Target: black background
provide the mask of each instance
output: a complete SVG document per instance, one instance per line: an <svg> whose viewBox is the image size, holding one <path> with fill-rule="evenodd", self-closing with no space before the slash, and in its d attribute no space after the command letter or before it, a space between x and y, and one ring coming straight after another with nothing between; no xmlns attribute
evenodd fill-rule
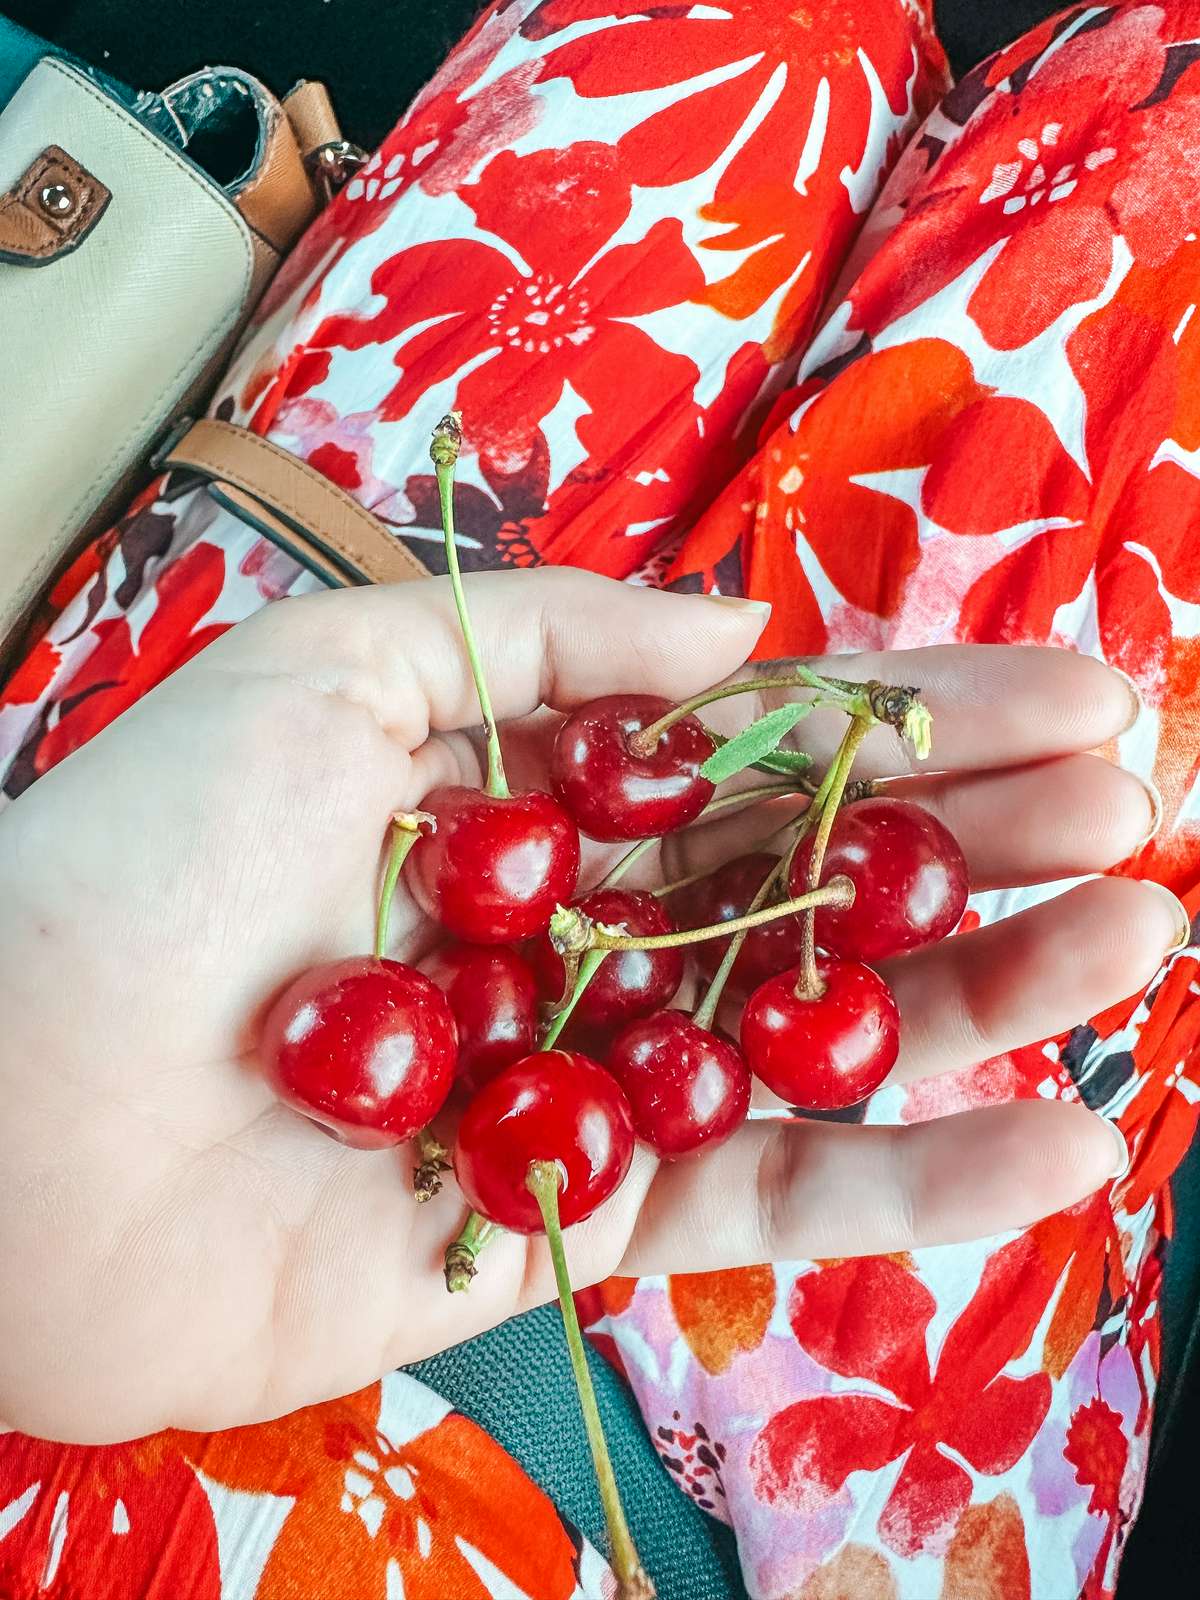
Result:
<svg viewBox="0 0 1200 1600"><path fill-rule="evenodd" d="M299 78L316 77L329 84L347 133L365 145L378 143L480 8L475 0L156 0L0 0L0 11L136 87L158 88L201 65L218 63L244 66L281 93ZM942 38L958 74L1059 7L1047 0L940 0L936 8Z"/></svg>

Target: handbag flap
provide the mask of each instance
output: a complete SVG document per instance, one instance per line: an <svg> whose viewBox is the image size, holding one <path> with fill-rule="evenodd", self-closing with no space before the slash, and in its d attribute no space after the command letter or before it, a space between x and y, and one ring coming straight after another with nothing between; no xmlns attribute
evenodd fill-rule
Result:
<svg viewBox="0 0 1200 1600"><path fill-rule="evenodd" d="M60 60L43 58L0 115L0 194L16 195L42 159L64 159L95 186L89 227L70 252L51 252L36 271L0 260L0 340L6 380L0 387L0 640L6 636L118 480L143 456L163 423L204 373L238 324L254 290L256 265L253 235L233 205L185 156L156 136L90 78ZM50 210L63 202L54 185L42 183L32 201L47 187Z"/></svg>

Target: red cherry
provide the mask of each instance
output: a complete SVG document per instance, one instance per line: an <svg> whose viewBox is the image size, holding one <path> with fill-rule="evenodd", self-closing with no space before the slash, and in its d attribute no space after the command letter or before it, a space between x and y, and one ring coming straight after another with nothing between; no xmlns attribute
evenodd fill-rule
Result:
<svg viewBox="0 0 1200 1600"><path fill-rule="evenodd" d="M854 960L872 962L940 940L955 929L964 911L968 895L968 870L962 851L950 831L928 812L912 802L882 797L855 802L839 813L832 829L822 869L822 883L838 872L849 876L856 885L855 903L846 910L817 910L815 925L817 943L832 954ZM805 893L812 840L798 850L789 878L792 895Z"/></svg>
<svg viewBox="0 0 1200 1600"><path fill-rule="evenodd" d="M779 859L767 852L755 852L729 860L709 876L679 892L679 918L683 927L705 927L744 915ZM788 915L748 932L732 969L727 992L746 995L767 978L799 962L802 954L803 925L801 918ZM700 973L710 982L731 941L727 939L709 939L693 947Z"/></svg>
<svg viewBox="0 0 1200 1600"><path fill-rule="evenodd" d="M696 717L687 715L660 736L653 752L640 756L631 747L629 739L673 709L670 701L656 696L625 694L594 699L567 717L557 735L551 762L552 787L584 833L597 840L614 841L646 838L675 830L694 820L712 797L714 786L699 774L701 765L713 754L714 744Z"/></svg>
<svg viewBox="0 0 1200 1600"><path fill-rule="evenodd" d="M459 942L448 944L422 962L422 970L447 997L458 1031L458 1080L473 1092L509 1065L534 1051L537 1039L539 992L532 968L515 950L499 946L478 946Z"/></svg>
<svg viewBox="0 0 1200 1600"><path fill-rule="evenodd" d="M799 998L795 992L802 970L795 968L767 980L751 996L742 1015L741 1044L751 1071L774 1093L793 1107L814 1110L838 1110L859 1102L881 1085L896 1060L899 1046L899 1012L890 989L876 973L860 963L820 957L816 966L826 990L819 998Z"/></svg>
<svg viewBox="0 0 1200 1600"><path fill-rule="evenodd" d="M631 1024L618 1035L607 1058L607 1066L628 1097L637 1136L667 1160L725 1141L744 1121L750 1102L751 1080L748 1068L733 1043L697 1025L684 1011L665 1010Z"/></svg>
<svg viewBox="0 0 1200 1600"><path fill-rule="evenodd" d="M526 1176L532 1160L557 1161L564 1175L558 1201L563 1227L584 1219L620 1186L632 1159L634 1133L627 1100L614 1079L599 1065L578 1053L556 1050L530 1055L491 1080L471 1101L460 1124L453 1157L454 1170L469 1206L512 1231L528 1234L544 1231L538 1203L526 1187Z"/></svg>
<svg viewBox="0 0 1200 1600"><path fill-rule="evenodd" d="M543 930L556 906L570 901L575 889L581 859L578 831L564 809L549 795L535 790L501 799L459 785L435 789L421 804L436 819L436 830L422 835L409 854L405 867L407 885L421 909L458 937L479 944L506 943Z"/></svg>
<svg viewBox="0 0 1200 1600"><path fill-rule="evenodd" d="M617 1025L648 1014L668 1003L679 988L684 972L684 955L680 948L650 951L614 951L606 956L583 993L571 1018L585 1025ZM631 935L648 936L675 932L675 925L663 904L651 893L615 888L594 890L575 903L579 909L595 921L611 926L622 924ZM564 966L547 935L541 935L527 951L544 997L555 1002L562 996L565 980Z"/></svg>
<svg viewBox="0 0 1200 1600"><path fill-rule="evenodd" d="M422 973L395 961L361 957L313 968L296 980L271 1007L262 1032L261 1051L267 1074L281 1098L330 1131L343 1142L365 1150L401 1143L426 1126L445 1102L455 1074L456 1024L442 992Z"/></svg>

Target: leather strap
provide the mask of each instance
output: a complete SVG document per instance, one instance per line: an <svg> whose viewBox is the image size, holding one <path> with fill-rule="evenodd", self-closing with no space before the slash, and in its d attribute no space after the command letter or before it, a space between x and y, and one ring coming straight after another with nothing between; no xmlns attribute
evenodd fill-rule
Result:
<svg viewBox="0 0 1200 1600"><path fill-rule="evenodd" d="M295 135L303 159L306 163L323 146L337 143L344 138L327 88L319 81L306 80L298 83L282 100L283 109Z"/></svg>
<svg viewBox="0 0 1200 1600"><path fill-rule="evenodd" d="M99 220L111 200L110 190L57 145L46 146L7 193L0 195L0 264L38 267L55 261L77 249Z"/></svg>
<svg viewBox="0 0 1200 1600"><path fill-rule="evenodd" d="M263 237L281 255L287 253L316 214L319 207L292 124L278 102L265 102L266 131L259 167L253 179L237 193L233 201L250 227Z"/></svg>
<svg viewBox="0 0 1200 1600"><path fill-rule="evenodd" d="M207 480L216 498L332 586L397 583L429 575L427 570L390 529L345 492L306 463L266 439L234 425L210 418L183 425L154 457L154 469L190 471Z"/></svg>

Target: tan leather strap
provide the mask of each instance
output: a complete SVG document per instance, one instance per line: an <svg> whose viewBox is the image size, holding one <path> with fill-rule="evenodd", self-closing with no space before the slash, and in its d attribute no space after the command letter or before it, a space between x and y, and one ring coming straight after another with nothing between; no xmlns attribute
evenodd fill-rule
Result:
<svg viewBox="0 0 1200 1600"><path fill-rule="evenodd" d="M155 470L187 470L207 479L216 497L332 586L397 583L429 575L425 567L385 525L340 488L304 462L264 438L229 423L208 419L192 422L167 441L154 459Z"/></svg>
<svg viewBox="0 0 1200 1600"><path fill-rule="evenodd" d="M217 85L225 92L239 92L254 108L260 128L260 144L252 177L231 191L231 200L255 235L278 257L287 253L330 195L335 170L325 171L321 151L344 144L328 94L320 83L302 84L282 104L258 79L238 68L220 67L191 72L161 91L164 103L184 127L191 103Z"/></svg>
<svg viewBox="0 0 1200 1600"><path fill-rule="evenodd" d="M283 98L282 105L296 138L302 157L306 162L324 145L338 143L344 138L327 89L322 82L307 80L300 82Z"/></svg>
<svg viewBox="0 0 1200 1600"><path fill-rule="evenodd" d="M265 102L266 131L259 168L250 182L237 192L234 203L250 227L259 234L281 255L287 253L316 214L319 206L291 123L277 102Z"/></svg>
<svg viewBox="0 0 1200 1600"><path fill-rule="evenodd" d="M0 194L0 264L36 266L54 262L78 247L102 216L111 198L110 190L57 145L46 146L7 193Z"/></svg>

